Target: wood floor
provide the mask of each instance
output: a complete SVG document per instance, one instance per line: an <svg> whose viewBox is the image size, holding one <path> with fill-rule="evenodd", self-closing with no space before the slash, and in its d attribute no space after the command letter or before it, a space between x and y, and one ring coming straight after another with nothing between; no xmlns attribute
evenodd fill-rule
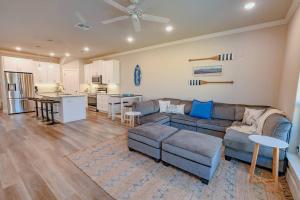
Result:
<svg viewBox="0 0 300 200"><path fill-rule="evenodd" d="M9 115L0 113L0 200L7 200L13 199L40 200L64 199L69 200L85 199L89 200L94 199L112 199L109 195L80 170L71 163L65 156L69 154L122 134L126 134L127 129L121 126L119 122L112 122L102 115L94 112L89 112L87 120L65 124L58 124L53 126L49 126L40 121L35 118L33 113L29 114Z"/></svg>

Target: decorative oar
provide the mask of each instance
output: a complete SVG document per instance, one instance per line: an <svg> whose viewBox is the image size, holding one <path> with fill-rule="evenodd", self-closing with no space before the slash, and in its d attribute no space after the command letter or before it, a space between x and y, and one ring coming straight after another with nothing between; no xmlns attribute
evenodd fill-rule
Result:
<svg viewBox="0 0 300 200"><path fill-rule="evenodd" d="M213 84L234 84L234 81L212 81L196 80L190 80L190 85L198 85Z"/></svg>
<svg viewBox="0 0 300 200"><path fill-rule="evenodd" d="M189 59L189 62L200 61L205 60L209 60L222 61L226 61L233 60L233 54L231 53L229 54L224 54L218 55L211 57L205 58L193 59Z"/></svg>

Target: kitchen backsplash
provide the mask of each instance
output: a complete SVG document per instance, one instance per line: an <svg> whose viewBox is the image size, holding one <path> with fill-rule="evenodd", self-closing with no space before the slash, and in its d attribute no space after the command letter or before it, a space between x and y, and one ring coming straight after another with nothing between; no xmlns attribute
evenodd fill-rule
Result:
<svg viewBox="0 0 300 200"><path fill-rule="evenodd" d="M56 86L57 88L56 84L36 84L35 86L39 87L38 88L39 93L43 93L54 92L56 91Z"/></svg>
<svg viewBox="0 0 300 200"><path fill-rule="evenodd" d="M86 92L93 93L97 92L98 85L92 84L81 84L80 87L80 91L82 92ZM107 90L109 94L119 94L120 92L119 86L114 84L110 84L112 85L107 85Z"/></svg>

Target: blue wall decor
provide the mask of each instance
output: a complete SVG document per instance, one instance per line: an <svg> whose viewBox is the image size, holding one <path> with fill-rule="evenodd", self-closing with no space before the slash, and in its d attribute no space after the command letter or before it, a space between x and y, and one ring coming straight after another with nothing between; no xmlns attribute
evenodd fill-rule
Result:
<svg viewBox="0 0 300 200"><path fill-rule="evenodd" d="M135 86L140 86L141 82L141 69L139 65L136 65L134 72L134 82Z"/></svg>

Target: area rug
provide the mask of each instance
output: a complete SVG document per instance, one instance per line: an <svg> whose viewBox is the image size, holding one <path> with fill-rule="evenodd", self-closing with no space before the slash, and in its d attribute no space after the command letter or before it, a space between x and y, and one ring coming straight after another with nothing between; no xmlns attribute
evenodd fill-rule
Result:
<svg viewBox="0 0 300 200"><path fill-rule="evenodd" d="M125 200L156 200L160 199L173 200L220 199L228 199L259 200L268 199L272 200L281 199L292 199L285 177L280 177L280 188L278 193L271 192L273 185L271 184L267 186L261 183L252 184L248 182L248 177L249 165L235 160L229 161L222 160L214 176L209 185L205 185L197 178L189 174L171 166L167 167L160 163L156 163L153 159L136 152L128 152L126 136L121 136L96 145L87 149L72 154L67 156L72 162L115 199ZM257 169L256 174L263 177L271 177L271 173L266 170Z"/></svg>

